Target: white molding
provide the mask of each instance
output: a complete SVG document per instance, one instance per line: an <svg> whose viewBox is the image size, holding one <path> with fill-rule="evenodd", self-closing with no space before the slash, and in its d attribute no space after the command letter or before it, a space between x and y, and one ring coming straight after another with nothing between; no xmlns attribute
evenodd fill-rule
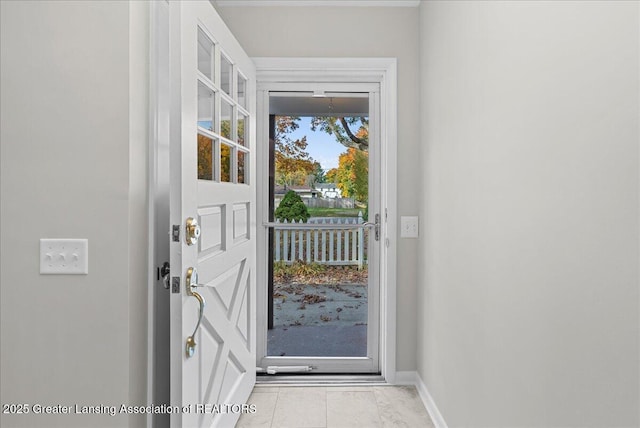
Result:
<svg viewBox="0 0 640 428"><path fill-rule="evenodd" d="M420 4L420 0L219 0L214 2L217 7L261 7L265 6L270 7L312 7L371 7L418 7Z"/></svg>
<svg viewBox="0 0 640 428"><path fill-rule="evenodd" d="M148 79L149 103L148 110L149 114L148 127L149 141L147 178L148 188L147 198L148 202L148 272L154 272L161 262L169 260L169 242L160 223L164 215L168 220L169 212L169 184L168 153L163 154L164 142L168 147L169 135L169 127L161 125L168 122L169 108L168 100L169 82L169 53L168 34L165 30L169 27L168 3L163 1L149 3L149 75ZM147 283L148 293L148 313L147 324L148 336L147 359L147 406L154 403L159 382L156 378L156 357L159 347L166 345L167 349L170 344L158 342L156 331L157 301L160 294L170 292L161 287L156 280L155 274L149 274ZM146 428L154 427L154 415L146 415ZM165 205L158 206L157 200L166 199ZM167 35L165 40L161 35Z"/></svg>
<svg viewBox="0 0 640 428"><path fill-rule="evenodd" d="M411 385L415 386L422 401L431 419L434 424L435 428L448 428L448 427L434 400L422 379L416 371L400 371L396 373L396 380L395 384L400 385Z"/></svg>
<svg viewBox="0 0 640 428"><path fill-rule="evenodd" d="M151 3L150 8L149 61L149 116L148 121L149 133L148 167L147 172L148 186L147 190L148 210L148 272L153 272L155 267L156 241L155 231L156 217L154 204L157 185L155 175L157 168L156 156L157 152L156 143L158 131L157 126L158 114L157 95L157 75L159 71L158 62L159 41L156 36L156 31L160 24L160 19L158 9L158 3ZM156 379L154 375L155 367L154 353L156 344L155 337L155 290L153 276L149 274L147 284L147 382L146 389L147 393L146 404L152 406ZM146 418L146 428L153 428L153 416L149 414Z"/></svg>

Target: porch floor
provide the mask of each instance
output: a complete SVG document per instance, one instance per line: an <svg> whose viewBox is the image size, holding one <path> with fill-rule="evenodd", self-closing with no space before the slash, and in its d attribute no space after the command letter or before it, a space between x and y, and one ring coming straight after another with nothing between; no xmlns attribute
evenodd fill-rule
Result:
<svg viewBox="0 0 640 428"><path fill-rule="evenodd" d="M359 356L366 356L367 346L366 340L367 328L367 286L363 284L329 284L325 285L303 284L276 284L274 292L274 328L268 331L268 356L344 356L348 357Z"/></svg>

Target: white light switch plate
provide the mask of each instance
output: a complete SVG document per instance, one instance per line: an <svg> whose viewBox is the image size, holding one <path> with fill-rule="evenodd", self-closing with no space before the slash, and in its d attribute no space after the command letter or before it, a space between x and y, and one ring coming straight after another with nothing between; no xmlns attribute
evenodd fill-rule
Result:
<svg viewBox="0 0 640 428"><path fill-rule="evenodd" d="M40 274L88 274L88 239L40 239Z"/></svg>
<svg viewBox="0 0 640 428"><path fill-rule="evenodd" d="M401 216L401 238L418 238L419 234L418 231L418 216Z"/></svg>

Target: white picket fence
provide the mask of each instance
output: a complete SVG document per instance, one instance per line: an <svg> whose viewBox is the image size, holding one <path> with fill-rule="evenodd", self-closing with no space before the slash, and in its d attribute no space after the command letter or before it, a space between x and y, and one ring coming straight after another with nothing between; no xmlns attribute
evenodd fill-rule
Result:
<svg viewBox="0 0 640 428"><path fill-rule="evenodd" d="M340 218L328 218L310 219L308 223L298 222L305 225L305 228L297 229L291 227L292 224L299 224L294 221L290 223L286 221L282 222L277 220L274 229L274 261L290 264L298 260L308 263L315 263L329 265L354 265L361 269L366 264L365 255L365 229L358 225L363 223L362 212L358 217ZM331 224L342 225L340 229L332 229L325 226ZM324 226L318 229L308 228L316 223ZM353 228L344 227L344 225L354 225ZM279 228L278 224L284 226Z"/></svg>

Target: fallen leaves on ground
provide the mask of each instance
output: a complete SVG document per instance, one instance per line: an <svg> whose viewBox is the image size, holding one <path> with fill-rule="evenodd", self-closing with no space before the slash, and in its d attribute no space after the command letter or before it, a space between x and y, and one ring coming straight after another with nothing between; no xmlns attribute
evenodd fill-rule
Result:
<svg viewBox="0 0 640 428"><path fill-rule="evenodd" d="M326 297L324 296L319 295L315 294L305 294L302 299L302 301L306 304L312 304L326 301Z"/></svg>
<svg viewBox="0 0 640 428"><path fill-rule="evenodd" d="M279 285L298 284L323 285L338 284L368 284L368 272L366 267L360 270L355 266L322 266L322 269L296 269L295 267L290 269L280 269L274 272L274 283Z"/></svg>

